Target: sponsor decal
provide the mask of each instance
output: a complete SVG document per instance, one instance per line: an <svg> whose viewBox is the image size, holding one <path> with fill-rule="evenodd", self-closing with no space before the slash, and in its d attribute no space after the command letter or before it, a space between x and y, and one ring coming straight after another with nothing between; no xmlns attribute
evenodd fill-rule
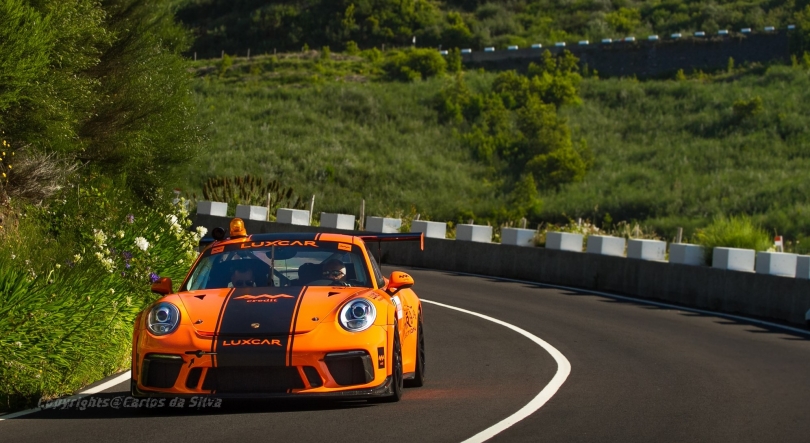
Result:
<svg viewBox="0 0 810 443"><path fill-rule="evenodd" d="M244 300L248 303L274 303L278 302L278 299L287 298L295 298L294 296L283 294L275 295L263 294L255 296L249 295L245 295L237 297L234 297L234 300Z"/></svg>
<svg viewBox="0 0 810 443"><path fill-rule="evenodd" d="M398 296L394 296L393 298L392 296L392 302L396 307L396 319L398 320L403 318L403 309L401 301Z"/></svg>
<svg viewBox="0 0 810 443"><path fill-rule="evenodd" d="M240 248L244 249L265 247L276 246L298 246L311 247L318 248L318 247L315 241L302 241L294 240L296 241L284 240L278 240L274 241L255 242L247 243L242 244Z"/></svg>
<svg viewBox="0 0 810 443"><path fill-rule="evenodd" d="M385 368L385 352L384 347L378 347L378 368L381 369Z"/></svg>
<svg viewBox="0 0 810 443"><path fill-rule="evenodd" d="M339 242L338 247L339 250L350 251L352 250L352 246L349 244L340 243Z"/></svg>
<svg viewBox="0 0 810 443"><path fill-rule="evenodd" d="M239 339L235 340L224 340L221 346L282 346L281 341L278 339L269 340L271 339Z"/></svg>
<svg viewBox="0 0 810 443"><path fill-rule="evenodd" d="M212 255L222 253L224 250L224 246L217 246L219 247L214 247L211 252Z"/></svg>
<svg viewBox="0 0 810 443"><path fill-rule="evenodd" d="M251 326L252 328L257 329L261 326L260 325L259 323L252 323Z"/></svg>
<svg viewBox="0 0 810 443"><path fill-rule="evenodd" d="M403 340L410 336L412 334L416 332L416 312L412 306L405 306L405 325L403 337Z"/></svg>

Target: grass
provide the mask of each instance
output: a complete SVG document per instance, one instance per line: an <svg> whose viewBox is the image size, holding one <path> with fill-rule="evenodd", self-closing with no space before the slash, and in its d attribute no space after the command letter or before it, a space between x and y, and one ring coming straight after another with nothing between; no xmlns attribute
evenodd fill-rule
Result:
<svg viewBox="0 0 810 443"><path fill-rule="evenodd" d="M567 187L562 192L545 194L545 219L559 219L561 214L601 221L608 213L613 220L638 220L672 237L676 226L683 226L689 235L719 215L747 214L767 229L798 238L810 233L810 190L806 185L806 172L810 166L810 153L807 143L810 138L810 76L805 70L782 66L755 69L705 80L639 82L625 79L589 80L583 84L583 106L564 109L576 135L585 139L595 154L596 164L584 181ZM761 97L764 106L761 113L742 118L734 115L734 102Z"/></svg>
<svg viewBox="0 0 810 443"><path fill-rule="evenodd" d="M563 223L580 217L603 227L623 221L641 225L651 234L673 239L677 227L684 227L687 240L716 216L745 214L768 231L799 240L810 234L810 192L804 175L810 164L810 132L810 76L804 68L785 66L753 66L711 76L696 74L685 80L586 79L582 86L583 105L562 107L575 139L583 139L594 152L596 163L583 182L541 193L544 204L540 222ZM328 62L313 53L259 58L251 62L240 59L221 76L214 61L199 61L196 85L198 107L202 121L209 123L209 151L203 163L189 172L184 189L198 192L206 177L249 173L281 181L306 198L316 194L316 211L359 213L360 200L365 197L369 216L421 213L423 219L465 221L500 205L492 183L499 180L465 151L451 125L439 124L432 101L446 80L436 79L411 83L383 82L372 52L362 57L333 56ZM469 86L477 90L487 89L495 74L471 71L466 74Z"/></svg>
<svg viewBox="0 0 810 443"><path fill-rule="evenodd" d="M248 174L280 181L283 186L291 186L300 197L316 196L316 211L358 214L362 198L366 200L366 213L370 215L390 215L413 210L425 217L450 220L460 212L485 208L494 203L493 194L484 182L485 168L473 161L455 136L452 127L439 124L430 102L445 80L437 79L412 83L380 82L373 75L366 77L359 73L373 70L368 63L357 68L332 71L329 82L319 75L313 78L314 61L294 60L274 71L252 76L244 66L241 74L203 76L196 81L196 97L201 121L208 123L208 150L202 162L188 172L184 189L199 194L204 181L210 176L234 176ZM255 62L266 65L272 57L266 57Z"/></svg>
<svg viewBox="0 0 810 443"><path fill-rule="evenodd" d="M136 314L157 298L149 290L150 281L157 275L171 277L176 281L185 275L195 255L193 250L199 239L198 233L184 231L190 222L179 208L170 209L168 205L158 205L159 209L144 209L141 203L121 191L121 184L90 180L73 182L45 207L16 205L1 207L5 219L0 233L0 378L0 412L34 406L39 399L47 399L71 393L86 385L129 366L133 322ZM139 236L150 243L144 250L136 245ZM176 225L167 214L178 216Z"/></svg>

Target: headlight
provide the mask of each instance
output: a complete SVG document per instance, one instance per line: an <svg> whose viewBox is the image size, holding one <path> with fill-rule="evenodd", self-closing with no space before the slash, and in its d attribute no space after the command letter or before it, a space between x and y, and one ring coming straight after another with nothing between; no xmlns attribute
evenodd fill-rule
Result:
<svg viewBox="0 0 810 443"><path fill-rule="evenodd" d="M174 304L166 302L161 302L153 307L150 311L147 321L147 327L152 334L159 336L168 334L174 332L178 327L180 319L180 314L178 309Z"/></svg>
<svg viewBox="0 0 810 443"><path fill-rule="evenodd" d="M360 332L370 327L374 322L376 318L376 311L372 303L364 299L355 299L346 304L340 311L339 322L343 328L350 332Z"/></svg>

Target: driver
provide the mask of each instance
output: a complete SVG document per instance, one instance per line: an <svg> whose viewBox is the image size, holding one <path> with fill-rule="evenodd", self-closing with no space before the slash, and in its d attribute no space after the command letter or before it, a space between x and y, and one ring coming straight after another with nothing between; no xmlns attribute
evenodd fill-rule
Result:
<svg viewBox="0 0 810 443"><path fill-rule="evenodd" d="M346 274L346 270L345 266L343 262L337 259L331 259L326 262L322 265L324 278L329 279L336 282L345 283Z"/></svg>
<svg viewBox="0 0 810 443"><path fill-rule="evenodd" d="M241 269L237 267L232 270L230 281L228 285L229 288L252 287L256 287L255 280L253 274L253 270L250 268Z"/></svg>

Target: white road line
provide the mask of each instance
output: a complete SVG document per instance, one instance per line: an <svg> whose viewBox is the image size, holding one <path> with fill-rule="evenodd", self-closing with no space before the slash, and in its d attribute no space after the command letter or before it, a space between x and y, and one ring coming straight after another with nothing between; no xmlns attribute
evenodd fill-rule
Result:
<svg viewBox="0 0 810 443"><path fill-rule="evenodd" d="M422 302L458 311L478 317L506 327L528 338L540 346L553 357L557 364L557 371L549 383L526 405L510 416L464 441L463 443L480 443L488 440L537 411L548 402L564 383L571 372L571 365L564 355L551 345L533 334L521 328L497 319L475 312L421 298Z"/></svg>
<svg viewBox="0 0 810 443"><path fill-rule="evenodd" d="M69 400L82 398L94 394L98 393L109 388L117 385L129 379L130 377L131 371L127 371L110 380L92 388L87 389L71 396L67 397L61 400ZM5 415L0 415L0 422L37 412L43 410L41 407L34 408Z"/></svg>
<svg viewBox="0 0 810 443"><path fill-rule="evenodd" d="M492 279L502 281L512 282L544 287L567 290L582 293L590 294L614 299L627 301L675 310L709 315L768 327L788 331L806 336L810 336L810 330L798 328L748 317L676 305L639 298L624 296L598 291L531 281L514 279L492 276L454 271L445 271L426 268L411 267L415 269L444 272L461 275Z"/></svg>

